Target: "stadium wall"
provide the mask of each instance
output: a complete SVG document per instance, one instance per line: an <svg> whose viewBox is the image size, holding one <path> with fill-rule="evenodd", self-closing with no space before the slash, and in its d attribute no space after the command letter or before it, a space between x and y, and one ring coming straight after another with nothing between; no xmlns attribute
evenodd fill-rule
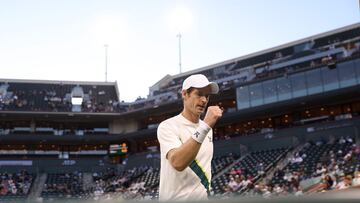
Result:
<svg viewBox="0 0 360 203"><path fill-rule="evenodd" d="M128 133L137 131L139 127L138 122L134 119L128 119L126 120L119 119L112 121L109 125L109 131L111 134L115 134Z"/></svg>

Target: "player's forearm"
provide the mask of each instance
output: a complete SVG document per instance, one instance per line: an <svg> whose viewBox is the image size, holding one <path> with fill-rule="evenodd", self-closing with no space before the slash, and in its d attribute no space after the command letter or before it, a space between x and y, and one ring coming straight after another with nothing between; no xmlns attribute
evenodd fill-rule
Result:
<svg viewBox="0 0 360 203"><path fill-rule="evenodd" d="M178 148L171 150L168 155L168 159L173 167L177 170L179 171L183 171L184 169L190 165L190 164L195 158L201 146L201 144L195 141L195 140L191 138L188 140L182 145Z"/></svg>

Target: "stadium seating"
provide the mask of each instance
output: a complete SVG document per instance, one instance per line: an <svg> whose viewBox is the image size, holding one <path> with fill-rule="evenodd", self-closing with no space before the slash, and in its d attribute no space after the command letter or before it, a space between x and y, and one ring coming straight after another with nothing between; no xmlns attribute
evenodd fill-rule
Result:
<svg viewBox="0 0 360 203"><path fill-rule="evenodd" d="M263 176L263 174L271 168L275 166L275 165L290 149L275 149L263 151L253 152L241 158L241 160L234 165L231 170L227 171L217 178L212 180L212 185L214 190L214 194L217 195L225 192L225 188L229 183L233 176L236 176L236 178L241 177L244 181L249 180L253 183ZM230 171L235 169L236 170L240 170L241 172L233 174ZM241 188L237 188L235 192L241 190Z"/></svg>
<svg viewBox="0 0 360 203"><path fill-rule="evenodd" d="M360 162L360 160L355 158L345 162L344 158L346 154L352 151L353 143L349 142L342 143L336 142L332 144L324 143L319 141L317 144L306 144L304 148L298 153L298 157L302 157L300 162L291 162L282 170L277 171L271 182L274 184L283 184L287 182L286 174L290 176L295 173L299 176L299 181L320 176L324 173L329 173L333 171L335 173L340 173L349 174L353 174L358 167ZM334 169L335 165L338 168Z"/></svg>
<svg viewBox="0 0 360 203"><path fill-rule="evenodd" d="M33 185L33 181L35 180L36 175L34 174L29 173L25 170L22 170L16 173L8 173L4 172L0 173L0 201L5 201L9 202L14 201L22 201L26 200L28 196Z"/></svg>
<svg viewBox="0 0 360 203"><path fill-rule="evenodd" d="M48 174L43 190L41 194L41 197L46 200L59 199L78 199L84 197L85 193L83 189L83 184L82 173L75 171L71 174L67 173L62 173Z"/></svg>
<svg viewBox="0 0 360 203"><path fill-rule="evenodd" d="M235 161L238 157L238 155L230 153L231 154L229 154L225 156L215 156L212 161L212 168L213 176L217 175L220 172Z"/></svg>
<svg viewBox="0 0 360 203"><path fill-rule="evenodd" d="M38 81L36 82L27 82L29 81L20 82L4 81L1 85L5 87L6 94L2 96L0 110L11 111L32 111L39 112L37 111L48 112L71 112L71 108L72 104L70 95L73 88L78 86L82 88L84 92L84 96L82 104L82 112L113 112L118 110L119 105L118 96L114 85L88 85L90 84L82 85L68 84L60 82L56 83L50 83Z"/></svg>

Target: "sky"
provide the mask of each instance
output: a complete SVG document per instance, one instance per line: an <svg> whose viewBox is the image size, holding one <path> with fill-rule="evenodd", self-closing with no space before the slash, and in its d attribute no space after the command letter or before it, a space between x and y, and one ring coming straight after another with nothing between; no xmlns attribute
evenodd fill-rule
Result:
<svg viewBox="0 0 360 203"><path fill-rule="evenodd" d="M0 0L0 78L72 81L105 81L105 71L107 66L107 81L112 82L117 81L121 100L128 102L134 101L138 96L147 97L150 87L168 74L175 75L179 73L179 39L177 35L181 32L181 53L182 73L273 47L355 23L360 22L359 0L189 0Z"/></svg>

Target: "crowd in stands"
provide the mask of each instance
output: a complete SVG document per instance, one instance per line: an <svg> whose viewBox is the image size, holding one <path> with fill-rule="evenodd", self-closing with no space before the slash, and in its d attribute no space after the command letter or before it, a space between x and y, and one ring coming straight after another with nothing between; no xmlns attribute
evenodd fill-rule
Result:
<svg viewBox="0 0 360 203"><path fill-rule="evenodd" d="M90 199L97 200L132 200L147 199L149 200L158 197L157 191L159 175L159 169L148 166L142 166L140 167L135 167L122 172L123 173L118 174L115 169L111 168L107 169L104 173L94 173L93 176L94 184L88 191Z"/></svg>
<svg viewBox="0 0 360 203"><path fill-rule="evenodd" d="M334 143L326 143L319 141L312 143L310 142L306 143L301 151L293 154L288 160L288 165L282 169L276 166L273 176L269 181L265 176L263 180L256 183L251 179L244 177L242 169L232 169L230 176L230 180L224 187L224 192L219 194L220 198L226 198L233 197L237 195L252 197L257 196L267 198L292 195L297 196L308 194L330 191L334 191L348 188L352 186L360 186L360 147L354 143L352 137L342 137ZM239 188L243 188L247 188L239 192ZM261 173L262 169L257 171Z"/></svg>
<svg viewBox="0 0 360 203"><path fill-rule="evenodd" d="M64 112L71 112L73 107L71 94L74 87L80 87L83 91L81 107L82 107L81 111L86 112L118 112L122 110L116 93L115 86L89 85L54 84L38 83L32 83L8 82L6 81L0 84L0 111L35 111Z"/></svg>
<svg viewBox="0 0 360 203"><path fill-rule="evenodd" d="M279 160L281 160L290 149L282 149L267 150L263 151L253 152L247 155L237 162L226 172L212 181L214 195L216 198L220 198L232 196L239 195L246 191L254 186L255 182L264 177L265 173L271 169Z"/></svg>
<svg viewBox="0 0 360 203"><path fill-rule="evenodd" d="M49 111L53 112L62 111L71 111L71 106L70 102L62 98L53 90L22 90L21 87L22 86L12 89L12 84L5 84L9 86L9 91L4 95L0 96L0 110L5 110L5 111L9 110L32 111Z"/></svg>
<svg viewBox="0 0 360 203"><path fill-rule="evenodd" d="M120 104L115 93L115 89L114 89L109 88L101 90L91 89L87 92L88 99L83 101L82 105L82 112L90 112L94 113L99 112L121 112Z"/></svg>
<svg viewBox="0 0 360 203"><path fill-rule="evenodd" d="M48 174L47 179L44 185L43 190L41 194L41 197L46 200L61 199L70 199L74 198L75 199L84 197L85 193L83 189L83 174L80 172L75 171L72 173L61 173L51 174L53 173Z"/></svg>
<svg viewBox="0 0 360 203"><path fill-rule="evenodd" d="M34 175L29 173L25 170L15 173L10 173L4 172L0 173L0 201L3 200L3 201L12 200L19 200L27 198L28 195L33 182L35 177Z"/></svg>

